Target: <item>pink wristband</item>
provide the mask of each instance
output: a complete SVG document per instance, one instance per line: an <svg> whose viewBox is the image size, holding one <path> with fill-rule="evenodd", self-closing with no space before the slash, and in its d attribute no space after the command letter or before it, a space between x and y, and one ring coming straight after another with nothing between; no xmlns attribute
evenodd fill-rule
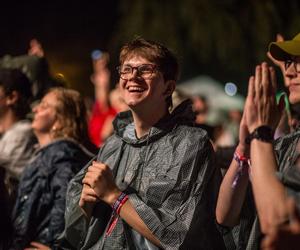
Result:
<svg viewBox="0 0 300 250"><path fill-rule="evenodd" d="M250 158L246 157L242 155L236 150L234 154L234 160L238 162L239 167L238 171L234 179L232 184L232 188L234 188L236 187L238 182L240 178L243 174L244 169L249 167L250 165Z"/></svg>

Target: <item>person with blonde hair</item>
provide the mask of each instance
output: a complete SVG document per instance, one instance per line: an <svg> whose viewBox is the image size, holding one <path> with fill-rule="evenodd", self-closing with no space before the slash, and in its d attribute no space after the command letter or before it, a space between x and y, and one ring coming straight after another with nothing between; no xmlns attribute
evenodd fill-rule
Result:
<svg viewBox="0 0 300 250"><path fill-rule="evenodd" d="M23 249L29 246L31 242L38 242L51 247L58 235L63 231L64 223L65 197L69 180L89 161L89 159L94 155L83 146L86 142L87 134L87 128L86 111L83 100L78 92L74 90L62 88L53 88L46 94L38 105L33 109L34 117L32 124L32 128L38 140L39 146L32 161L26 168L22 176L19 186L17 199L13 213L13 221L14 231L11 249Z"/></svg>

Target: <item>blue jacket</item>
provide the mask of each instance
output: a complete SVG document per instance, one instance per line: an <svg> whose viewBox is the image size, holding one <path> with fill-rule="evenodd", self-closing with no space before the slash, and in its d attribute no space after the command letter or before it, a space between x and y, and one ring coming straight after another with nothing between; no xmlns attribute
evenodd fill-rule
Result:
<svg viewBox="0 0 300 250"><path fill-rule="evenodd" d="M86 150L78 144L70 140L62 139L49 144L38 151L35 158L27 167L24 172L19 185L17 200L14 209L13 214L14 234L11 249L18 250L28 246L31 241L36 241L51 246L56 238L64 230L64 221L65 199L67 187L70 180L90 159L93 156Z"/></svg>

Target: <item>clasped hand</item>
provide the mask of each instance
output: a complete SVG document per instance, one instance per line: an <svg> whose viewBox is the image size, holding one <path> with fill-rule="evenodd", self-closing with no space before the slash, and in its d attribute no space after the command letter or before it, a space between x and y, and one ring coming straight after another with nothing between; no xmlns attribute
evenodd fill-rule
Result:
<svg viewBox="0 0 300 250"><path fill-rule="evenodd" d="M96 203L99 199L105 202L111 206L117 198L121 192L116 185L114 181L112 172L110 168L106 165L102 163L94 161L90 167L88 167L87 173L82 181L83 185L83 189L82 191L79 205L82 207L87 203Z"/></svg>

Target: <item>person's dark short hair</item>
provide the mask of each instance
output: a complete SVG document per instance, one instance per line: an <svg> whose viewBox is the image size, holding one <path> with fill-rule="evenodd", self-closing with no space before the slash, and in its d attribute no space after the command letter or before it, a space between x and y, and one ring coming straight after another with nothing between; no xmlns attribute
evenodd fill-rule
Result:
<svg viewBox="0 0 300 250"><path fill-rule="evenodd" d="M24 118L26 114L30 111L30 106L29 106L32 96L31 88L31 84L29 80L24 73L17 69L8 69L0 68L0 87L2 87L4 92L6 96L11 95L15 90L18 94L18 99L16 103L12 107L16 115L20 118Z"/></svg>
<svg viewBox="0 0 300 250"><path fill-rule="evenodd" d="M153 41L144 39L139 37L124 45L121 49L120 56L119 61L120 59L120 65L122 65L126 59L135 56L140 56L146 59L157 66L160 72L162 72L165 81L172 80L177 81L179 76L179 66L178 61L174 53L160 43ZM166 99L168 107L172 106L172 101L171 96Z"/></svg>
<svg viewBox="0 0 300 250"><path fill-rule="evenodd" d="M120 64L122 65L125 60L133 56L138 55L148 60L158 66L159 69L162 73L165 81L172 80L178 81L179 67L177 59L175 55L167 48L159 43L150 40L146 40L142 38L136 38L122 47L120 54Z"/></svg>

